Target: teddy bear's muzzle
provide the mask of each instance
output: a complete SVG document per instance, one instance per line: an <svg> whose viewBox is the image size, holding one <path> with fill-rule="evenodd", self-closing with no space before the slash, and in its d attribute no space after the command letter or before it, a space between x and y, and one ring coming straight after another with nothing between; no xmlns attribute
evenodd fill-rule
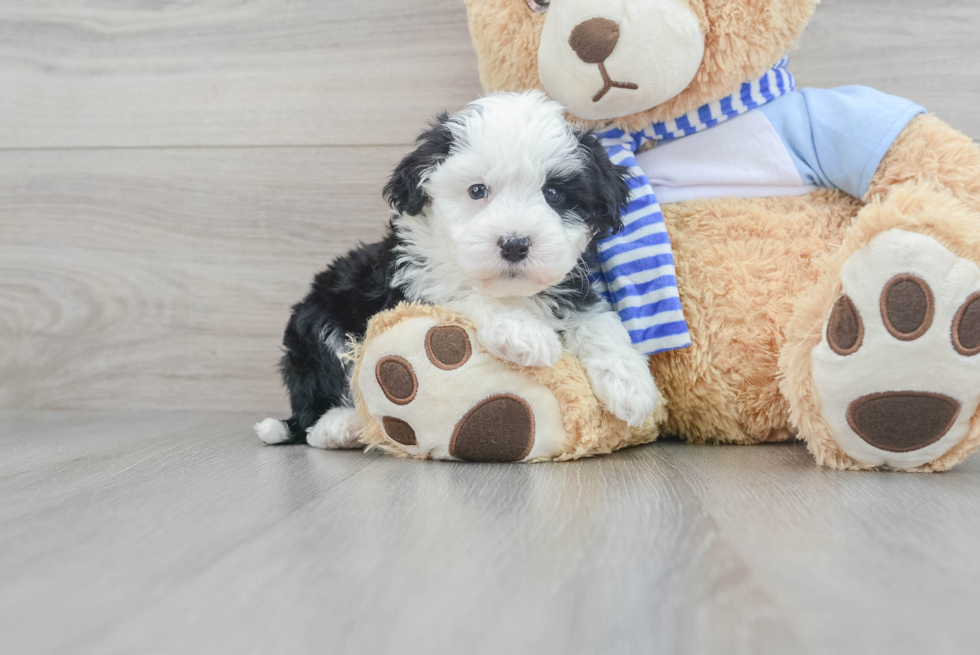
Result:
<svg viewBox="0 0 980 655"><path fill-rule="evenodd" d="M638 85L634 83L614 81L610 76L604 63L614 51L620 36L620 29L619 24L609 18L595 17L579 23L572 31L569 42L571 48L582 61L588 64L598 64L604 85L593 98L593 102L598 102L613 88L637 90Z"/></svg>

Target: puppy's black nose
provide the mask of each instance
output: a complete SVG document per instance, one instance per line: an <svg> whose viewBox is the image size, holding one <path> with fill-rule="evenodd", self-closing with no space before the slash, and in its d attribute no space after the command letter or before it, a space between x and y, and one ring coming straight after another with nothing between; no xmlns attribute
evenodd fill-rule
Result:
<svg viewBox="0 0 980 655"><path fill-rule="evenodd" d="M502 257L507 261L516 263L526 258L531 244L531 239L524 237L519 238L515 237L502 238L499 239L498 244L501 250Z"/></svg>

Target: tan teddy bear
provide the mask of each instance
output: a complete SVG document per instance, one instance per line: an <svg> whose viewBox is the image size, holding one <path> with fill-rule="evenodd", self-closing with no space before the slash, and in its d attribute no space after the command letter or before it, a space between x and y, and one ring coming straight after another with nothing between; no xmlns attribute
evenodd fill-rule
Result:
<svg viewBox="0 0 980 655"><path fill-rule="evenodd" d="M481 351L470 323L438 308L406 306L376 317L356 355L358 410L368 426L363 441L400 454L422 457L523 461L571 458L605 452L670 433L692 442L747 444L801 438L820 464L840 469L888 468L919 471L948 470L980 445L980 146L912 103L862 87L797 90L784 58L811 18L817 0L555 0L466 0L470 26L486 91L542 89L568 109L571 121L596 130L612 159L635 172L634 196L624 218L625 233L600 246L598 284L650 364L667 405L641 429L631 430L599 408L577 363L567 355L553 369L521 369Z"/></svg>

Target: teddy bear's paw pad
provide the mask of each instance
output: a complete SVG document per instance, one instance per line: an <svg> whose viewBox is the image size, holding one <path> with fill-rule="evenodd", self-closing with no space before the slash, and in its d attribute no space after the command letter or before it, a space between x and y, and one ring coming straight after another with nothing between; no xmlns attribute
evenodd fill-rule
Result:
<svg viewBox="0 0 980 655"><path fill-rule="evenodd" d="M436 319L425 317L405 320L369 341L362 356L358 387L369 414L378 422L389 444L413 456L485 462L510 462L558 456L564 447L565 435L558 402L547 387L485 351L471 331L460 326L439 324Z"/></svg>
<svg viewBox="0 0 980 655"><path fill-rule="evenodd" d="M413 428L406 422L400 419L386 416L382 418L382 426L387 436L395 442L404 446L417 446L418 442Z"/></svg>
<svg viewBox="0 0 980 655"><path fill-rule="evenodd" d="M879 235L849 258L842 269L842 293L827 317L822 343L812 352L814 376L823 417L829 425L839 446L853 459L863 464L901 469L915 468L936 460L964 439L980 400L980 286L980 266L957 256L931 237L902 230L892 230Z"/></svg>
<svg viewBox="0 0 980 655"><path fill-rule="evenodd" d="M466 364L472 353L472 348L470 340L465 330L457 326L444 326L431 328L426 334L425 345L427 355L431 363L438 368L445 370L454 370Z"/></svg>
<svg viewBox="0 0 980 655"><path fill-rule="evenodd" d="M414 399L418 389L418 382L411 365L403 358L395 356L389 356L381 359L376 366L376 378L380 388L390 402L400 405L406 405Z"/></svg>
<svg viewBox="0 0 980 655"><path fill-rule="evenodd" d="M848 424L865 442L878 449L893 453L902 453L916 451L938 441L952 428L960 411L960 403L954 399L940 394L920 392L884 392L864 396L852 402L847 409Z"/></svg>
<svg viewBox="0 0 980 655"><path fill-rule="evenodd" d="M450 445L450 455L463 460L485 462L500 461L521 461L527 457L534 445L534 415L528 404L520 397L508 394L501 394L486 399L471 409L455 428Z"/></svg>

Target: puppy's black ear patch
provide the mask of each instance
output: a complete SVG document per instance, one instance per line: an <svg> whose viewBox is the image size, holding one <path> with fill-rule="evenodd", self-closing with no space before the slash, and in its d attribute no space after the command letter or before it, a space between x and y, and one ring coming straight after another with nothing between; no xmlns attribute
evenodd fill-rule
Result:
<svg viewBox="0 0 980 655"><path fill-rule="evenodd" d="M592 215L587 219L587 223L594 228L597 240L619 232L623 228L622 215L629 201L631 190L627 182L632 176L628 168L612 163L601 144L591 131L583 131L576 129L575 132L586 158L585 173L593 182Z"/></svg>
<svg viewBox="0 0 980 655"><path fill-rule="evenodd" d="M400 214L411 215L419 215L430 200L422 187L424 177L429 171L447 158L454 141L452 133L448 127L449 115L443 112L435 118L428 129L417 138L415 150L404 158L395 169L384 189L384 197L391 207Z"/></svg>

